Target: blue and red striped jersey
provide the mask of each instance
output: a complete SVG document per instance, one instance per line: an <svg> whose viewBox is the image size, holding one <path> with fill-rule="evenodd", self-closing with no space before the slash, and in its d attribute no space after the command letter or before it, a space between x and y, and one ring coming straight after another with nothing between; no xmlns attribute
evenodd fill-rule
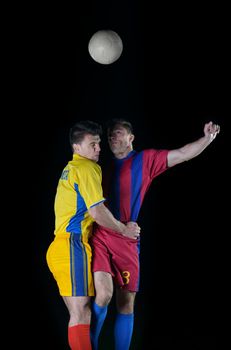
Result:
<svg viewBox="0 0 231 350"><path fill-rule="evenodd" d="M167 164L167 158L168 150L163 150L147 149L139 152L132 150L125 159L119 159L113 158L112 162L103 173L103 183L104 197L106 197L106 205L113 214L117 220L124 222L133 221L137 221L138 215L145 195L154 178L168 169Z"/></svg>

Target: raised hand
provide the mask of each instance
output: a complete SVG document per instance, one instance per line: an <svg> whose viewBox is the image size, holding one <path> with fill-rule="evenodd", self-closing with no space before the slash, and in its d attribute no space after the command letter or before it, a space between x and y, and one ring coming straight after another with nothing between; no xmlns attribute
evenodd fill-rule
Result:
<svg viewBox="0 0 231 350"><path fill-rule="evenodd" d="M220 132L220 126L218 124L214 124L211 120L210 122L205 124L204 129L204 133L206 137L210 137L210 139L211 141L215 139L216 135Z"/></svg>

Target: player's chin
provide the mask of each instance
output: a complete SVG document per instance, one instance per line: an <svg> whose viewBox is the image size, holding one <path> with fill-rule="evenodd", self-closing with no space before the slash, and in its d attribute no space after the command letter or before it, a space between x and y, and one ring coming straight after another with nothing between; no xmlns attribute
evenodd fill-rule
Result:
<svg viewBox="0 0 231 350"><path fill-rule="evenodd" d="M113 144L115 145L111 144L109 145L112 152L116 151L117 148L115 144Z"/></svg>

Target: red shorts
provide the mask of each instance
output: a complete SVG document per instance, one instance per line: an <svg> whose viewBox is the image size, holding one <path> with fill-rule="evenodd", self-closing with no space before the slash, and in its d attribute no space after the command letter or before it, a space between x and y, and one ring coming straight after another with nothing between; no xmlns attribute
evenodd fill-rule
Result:
<svg viewBox="0 0 231 350"><path fill-rule="evenodd" d="M103 227L95 226L94 233L90 240L90 243L92 247L92 272L101 271L110 273L113 277L116 285L126 290L137 292L139 288L139 240L137 240L125 237L118 233L109 229Z"/></svg>

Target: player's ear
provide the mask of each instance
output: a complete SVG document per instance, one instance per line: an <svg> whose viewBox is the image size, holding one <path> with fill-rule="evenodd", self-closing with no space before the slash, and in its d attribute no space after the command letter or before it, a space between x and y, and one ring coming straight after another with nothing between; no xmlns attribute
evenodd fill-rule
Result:
<svg viewBox="0 0 231 350"><path fill-rule="evenodd" d="M132 133L130 136L130 142L133 142L135 138L135 137Z"/></svg>
<svg viewBox="0 0 231 350"><path fill-rule="evenodd" d="M73 149L74 153L79 153L80 149L80 144L78 144L74 143L73 145Z"/></svg>

